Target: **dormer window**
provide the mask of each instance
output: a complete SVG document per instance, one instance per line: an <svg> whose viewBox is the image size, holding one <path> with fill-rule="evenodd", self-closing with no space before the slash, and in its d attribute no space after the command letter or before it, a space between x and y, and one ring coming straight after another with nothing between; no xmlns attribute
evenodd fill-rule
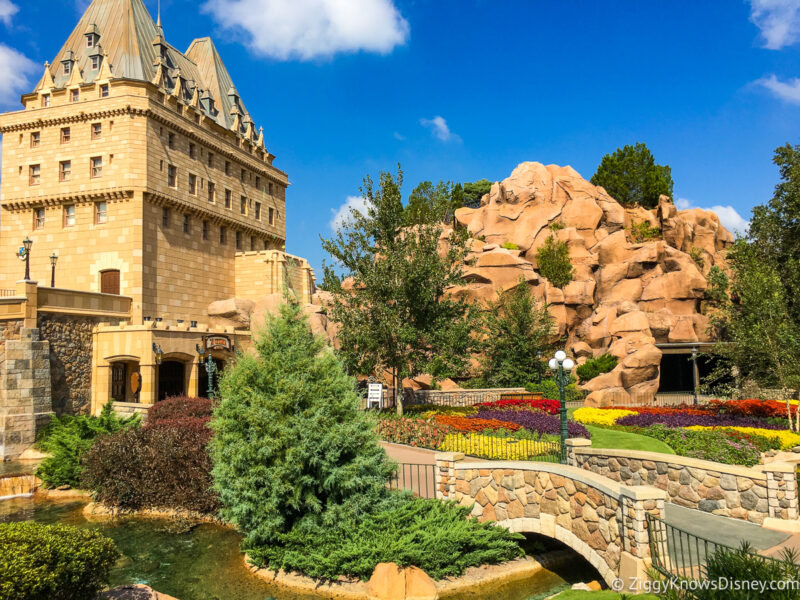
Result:
<svg viewBox="0 0 800 600"><path fill-rule="evenodd" d="M48 107L50 106L51 96L48 94L44 94L46 95L42 95L42 107Z"/></svg>
<svg viewBox="0 0 800 600"><path fill-rule="evenodd" d="M70 75L71 73L72 62L65 62L63 63L64 67L64 74L66 75Z"/></svg>
<svg viewBox="0 0 800 600"><path fill-rule="evenodd" d="M97 55L91 57L91 66L92 70L99 70L101 62L101 56Z"/></svg>
<svg viewBox="0 0 800 600"><path fill-rule="evenodd" d="M87 37L87 47L90 47L88 48L94 47L95 43L95 38L93 34L88 34Z"/></svg>

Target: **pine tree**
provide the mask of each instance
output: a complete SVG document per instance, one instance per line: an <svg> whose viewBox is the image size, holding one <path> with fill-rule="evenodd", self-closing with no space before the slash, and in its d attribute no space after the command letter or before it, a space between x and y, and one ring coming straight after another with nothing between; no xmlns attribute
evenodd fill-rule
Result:
<svg viewBox="0 0 800 600"><path fill-rule="evenodd" d="M277 316L270 317L264 330L256 334L254 353L241 355L233 367L226 371L220 385L222 399L215 411L211 426L215 433L211 446L215 484L223 505L222 516L236 525L244 535L243 547L254 557L263 556L263 548L275 544L293 529L310 530L366 512L386 493L386 482L394 468L380 445L367 417L359 408L354 380L346 374L339 359L320 339L314 336L299 306L285 302Z"/></svg>
<svg viewBox="0 0 800 600"><path fill-rule="evenodd" d="M609 195L625 206L639 205L649 209L657 206L660 195L673 196L673 183L670 166L656 164L653 155L644 143L637 143L633 146L627 145L613 153L603 156L601 162L591 180L592 183L603 187Z"/></svg>

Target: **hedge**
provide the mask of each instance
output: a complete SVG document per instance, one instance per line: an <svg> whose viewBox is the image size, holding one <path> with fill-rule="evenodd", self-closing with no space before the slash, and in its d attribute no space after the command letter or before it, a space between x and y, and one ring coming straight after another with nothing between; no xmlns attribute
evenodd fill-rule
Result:
<svg viewBox="0 0 800 600"><path fill-rule="evenodd" d="M30 522L0 524L0 597L4 600L85 600L95 598L105 585L111 569L120 555L113 541L94 531L61 524L49 525Z"/></svg>

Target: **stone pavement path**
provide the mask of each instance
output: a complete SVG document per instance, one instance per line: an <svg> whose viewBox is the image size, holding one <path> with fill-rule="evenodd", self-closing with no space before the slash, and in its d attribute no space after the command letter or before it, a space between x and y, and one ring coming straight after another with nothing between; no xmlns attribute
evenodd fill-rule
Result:
<svg viewBox="0 0 800 600"><path fill-rule="evenodd" d="M385 442L381 442L389 457L399 463L424 464L435 465L435 451L427 449L413 447Z"/></svg>

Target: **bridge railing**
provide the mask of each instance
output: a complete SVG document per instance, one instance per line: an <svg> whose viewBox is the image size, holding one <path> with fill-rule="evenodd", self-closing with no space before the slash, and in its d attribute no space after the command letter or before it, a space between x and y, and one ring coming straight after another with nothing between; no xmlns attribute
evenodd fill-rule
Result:
<svg viewBox="0 0 800 600"><path fill-rule="evenodd" d="M650 554L653 568L663 576L670 579L674 578L704 580L709 576L707 565L710 559L720 551L735 552L737 549L685 531L651 514L647 514L646 519L649 536ZM766 562L782 562L778 559L753 553L754 558Z"/></svg>
<svg viewBox="0 0 800 600"><path fill-rule="evenodd" d="M389 480L388 487L393 490L405 490L410 491L416 496L422 498L431 499L436 498L436 464L398 463L398 469Z"/></svg>

